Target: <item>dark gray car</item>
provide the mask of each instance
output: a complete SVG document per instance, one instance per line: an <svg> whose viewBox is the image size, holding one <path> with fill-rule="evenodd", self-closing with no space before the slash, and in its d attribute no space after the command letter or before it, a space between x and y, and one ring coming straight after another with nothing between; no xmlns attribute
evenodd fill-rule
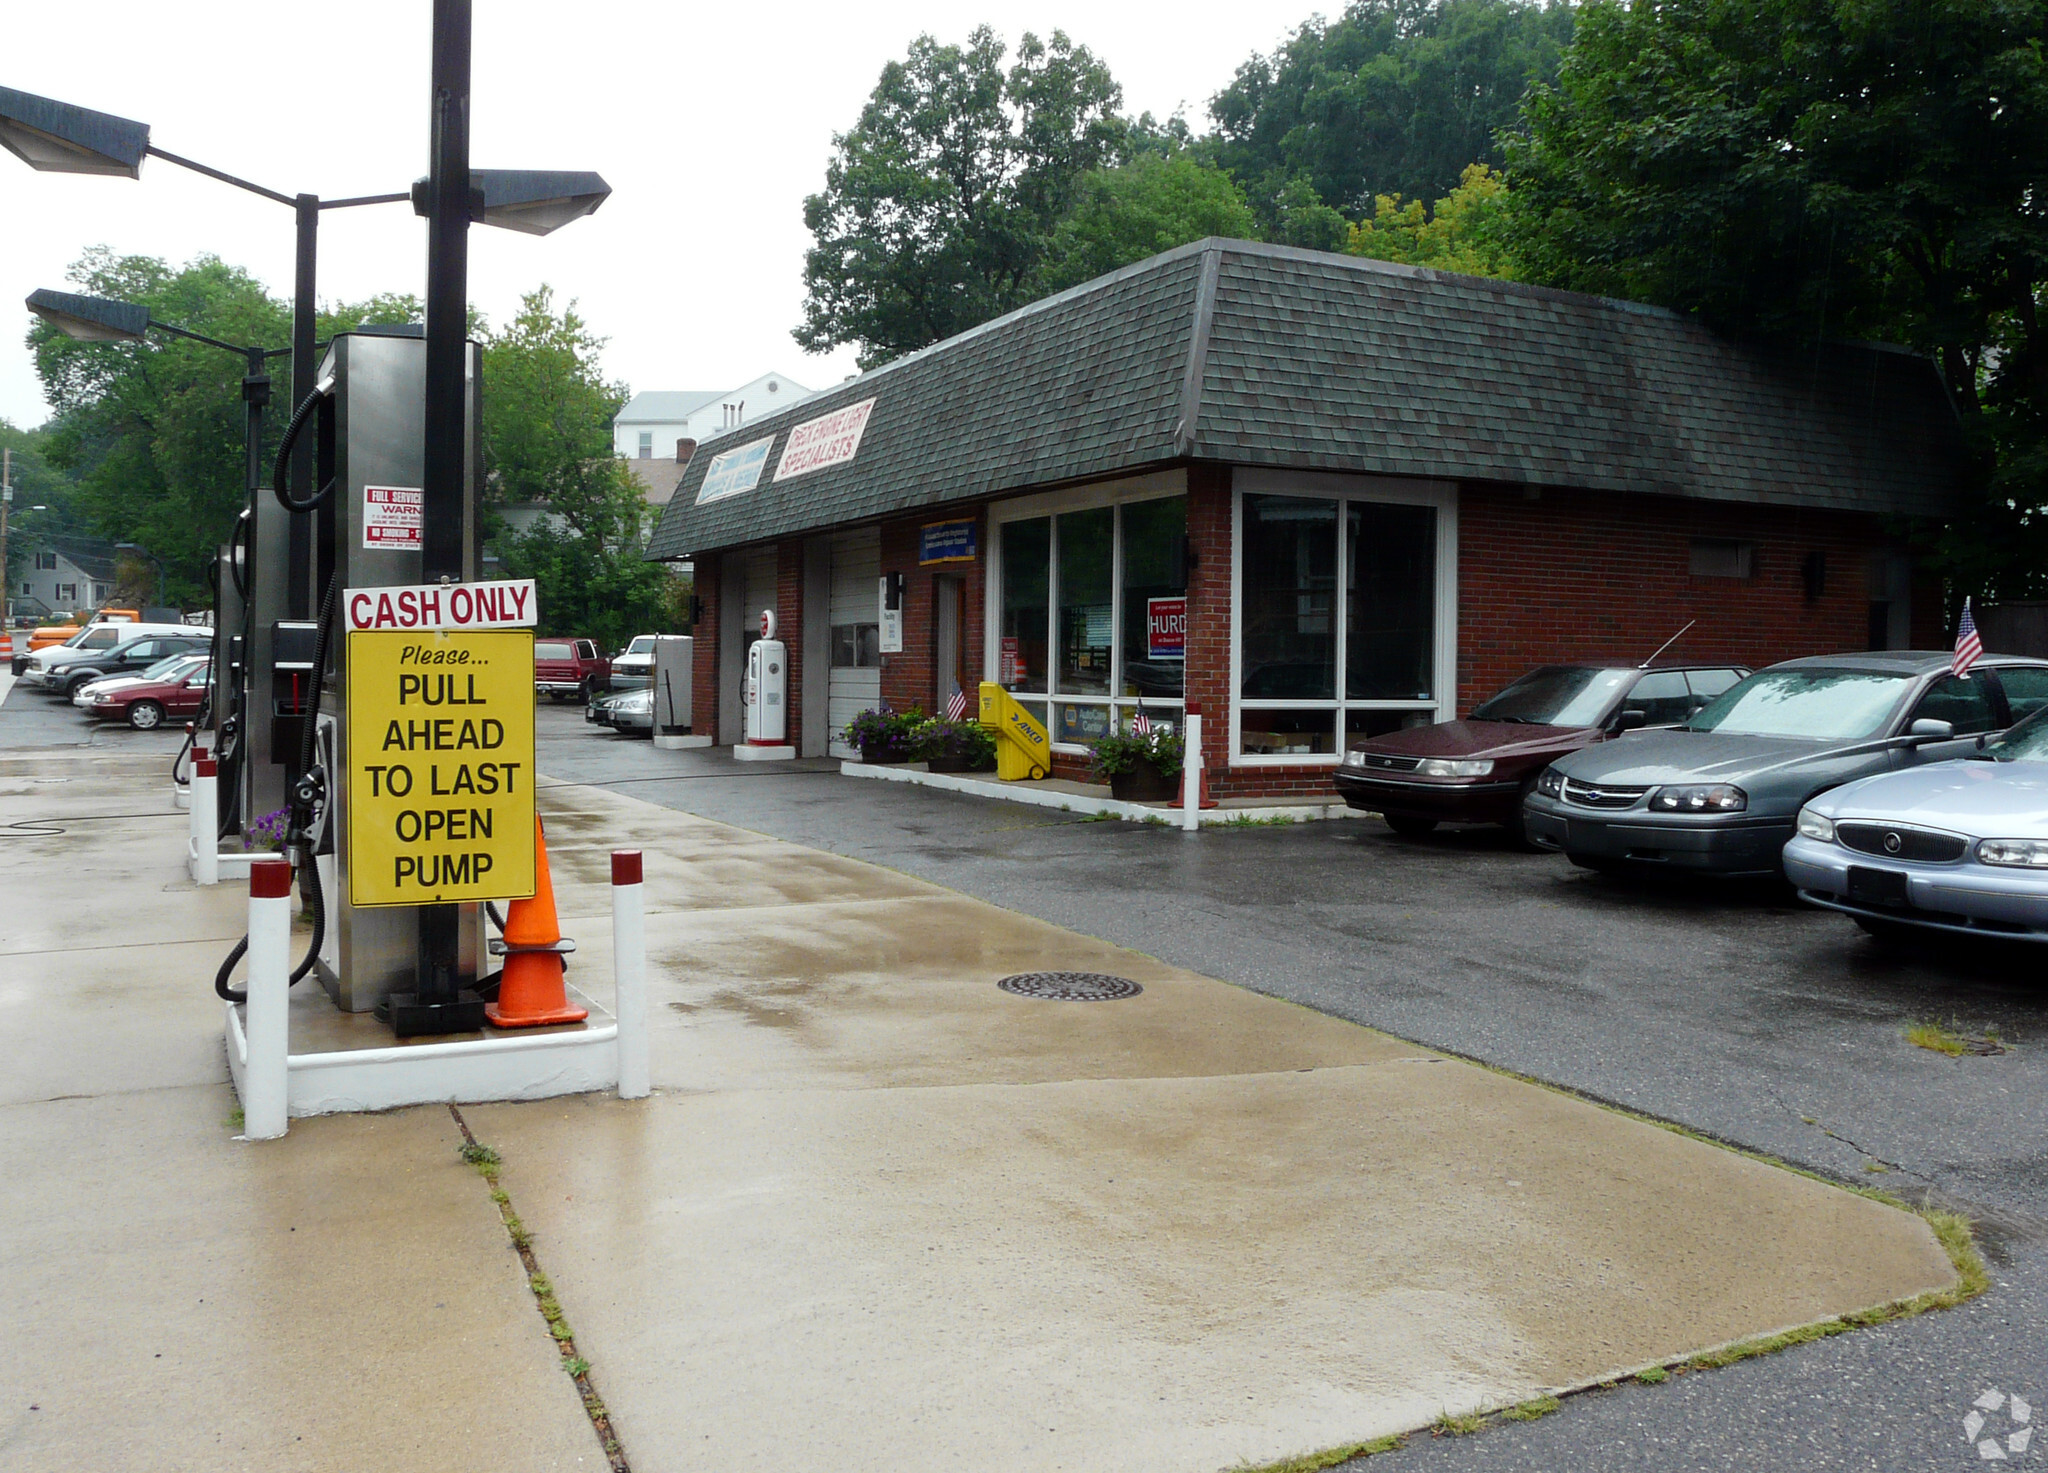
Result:
<svg viewBox="0 0 2048 1473"><path fill-rule="evenodd" d="M2048 662L1989 655L1964 678L1951 675L1948 653L1899 651L1816 657L1786 662L1753 674L1678 727L1632 734L1564 756L1545 770L1524 806L1529 840L1590 869L1657 866L1725 874L1776 874L1802 804L1818 793L1855 779L1973 752L1979 740L2048 705Z"/></svg>

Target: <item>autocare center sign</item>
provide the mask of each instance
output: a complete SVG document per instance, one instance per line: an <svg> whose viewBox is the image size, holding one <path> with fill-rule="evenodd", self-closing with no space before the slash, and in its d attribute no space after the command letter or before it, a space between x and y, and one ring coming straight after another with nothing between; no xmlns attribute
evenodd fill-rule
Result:
<svg viewBox="0 0 2048 1473"><path fill-rule="evenodd" d="M351 903L358 906L416 905L531 896L535 888L534 716L533 647L536 595L532 580L345 590L347 713L347 870Z"/></svg>

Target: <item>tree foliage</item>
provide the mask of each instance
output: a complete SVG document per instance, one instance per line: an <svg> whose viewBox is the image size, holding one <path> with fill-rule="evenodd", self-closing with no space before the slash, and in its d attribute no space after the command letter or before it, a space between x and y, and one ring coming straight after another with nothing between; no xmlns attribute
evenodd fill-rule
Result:
<svg viewBox="0 0 2048 1473"><path fill-rule="evenodd" d="M1932 353L1979 449L1989 496L1945 548L1950 568L1966 587L2009 593L2039 591L2048 561L2048 342L2042 331L2048 224L2041 189L2048 176L2048 8L2038 0L1682 0L1632 7L1603 0L1582 9L1572 51L1555 84L1532 92L1510 160L1509 246L1531 279L1693 310L1720 328L1796 341L1864 336Z"/></svg>
<svg viewBox="0 0 2048 1473"><path fill-rule="evenodd" d="M1515 279L1519 272L1506 242L1507 181L1501 173L1478 163L1467 166L1459 186L1426 210L1422 202L1388 194L1376 197L1371 215L1350 227L1346 248L1352 254L1469 275Z"/></svg>
<svg viewBox="0 0 2048 1473"><path fill-rule="evenodd" d="M1518 104L1530 84L1553 78L1572 33L1572 7L1526 0L1355 0L1334 23L1317 17L1307 22L1272 56L1252 56L1210 104L1215 159L1234 174L1275 238L1281 238L1286 212L1306 208L1308 197L1349 217L1367 213L1378 195L1436 199L1453 191L1467 165L1503 163L1496 135L1516 118Z"/></svg>
<svg viewBox="0 0 2048 1473"><path fill-rule="evenodd" d="M1073 211L1054 229L1035 286L1039 293L1058 291L1193 240L1211 236L1247 238L1257 235L1257 222L1232 176L1183 150L1177 153L1143 152L1122 167L1090 171L1079 179Z"/></svg>
<svg viewBox="0 0 2048 1473"><path fill-rule="evenodd" d="M1116 114L1122 92L1100 60L1056 30L1047 44L1026 32L1011 66L1003 68L1006 46L983 26L961 47L920 35L904 60L889 62L853 129L835 137L824 190L805 201L805 220L816 241L806 255L804 322L794 336L809 352L856 344L863 368L875 366L1031 301L1048 240L1073 203L1082 175L1123 162L1133 146L1131 125Z"/></svg>

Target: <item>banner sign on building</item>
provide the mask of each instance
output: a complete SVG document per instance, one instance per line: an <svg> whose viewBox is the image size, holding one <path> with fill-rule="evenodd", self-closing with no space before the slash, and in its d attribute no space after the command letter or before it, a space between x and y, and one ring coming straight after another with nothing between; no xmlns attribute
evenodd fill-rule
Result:
<svg viewBox="0 0 2048 1473"><path fill-rule="evenodd" d="M402 631L501 629L531 627L536 623L537 596L534 579L473 583L345 589L342 602L346 628L350 631Z"/></svg>
<svg viewBox="0 0 2048 1473"><path fill-rule="evenodd" d="M771 435L713 457L694 504L702 505L754 489L760 478L773 439Z"/></svg>
<svg viewBox="0 0 2048 1473"><path fill-rule="evenodd" d="M364 549L418 550L422 544L423 488L365 485L364 489L363 544Z"/></svg>
<svg viewBox="0 0 2048 1473"><path fill-rule="evenodd" d="M974 561L977 556L977 528L974 519L962 519L922 525L920 533L919 566L926 566Z"/></svg>
<svg viewBox="0 0 2048 1473"><path fill-rule="evenodd" d="M1185 659L1187 628L1187 600L1184 596L1147 599L1147 658L1152 659Z"/></svg>
<svg viewBox="0 0 2048 1473"><path fill-rule="evenodd" d="M780 457L774 479L778 482L835 464L852 460L857 452L870 414L876 401L871 398L797 425L791 432Z"/></svg>
<svg viewBox="0 0 2048 1473"><path fill-rule="evenodd" d="M350 902L359 908L527 897L535 891L535 703L532 632L524 629L403 633L352 628L347 637L347 871Z"/></svg>

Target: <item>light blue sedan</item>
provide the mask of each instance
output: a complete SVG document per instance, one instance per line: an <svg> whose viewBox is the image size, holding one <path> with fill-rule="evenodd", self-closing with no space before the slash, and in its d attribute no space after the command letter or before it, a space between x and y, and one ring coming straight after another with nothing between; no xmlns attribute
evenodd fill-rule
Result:
<svg viewBox="0 0 2048 1473"><path fill-rule="evenodd" d="M1782 855L1785 874L1807 901L1843 912L1880 941L1897 939L1916 931L1938 931L2048 942L2048 708L1992 739L1973 757L1866 778L1823 793L1804 806Z"/></svg>

